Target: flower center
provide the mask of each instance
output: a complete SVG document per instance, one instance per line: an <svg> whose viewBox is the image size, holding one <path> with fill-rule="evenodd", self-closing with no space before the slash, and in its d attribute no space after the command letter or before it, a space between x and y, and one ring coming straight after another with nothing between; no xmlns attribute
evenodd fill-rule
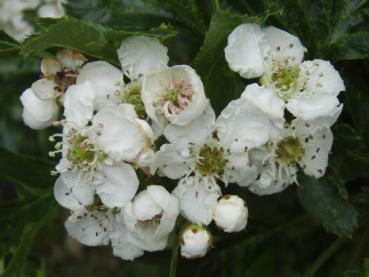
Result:
<svg viewBox="0 0 369 277"><path fill-rule="evenodd" d="M72 134L69 138L69 148L67 154L68 160L72 162L72 164L77 166L81 169L87 170L91 168L96 162L101 161L107 158L107 155L101 151L96 149L95 145L90 142L89 141L88 137L77 134Z"/></svg>
<svg viewBox="0 0 369 277"><path fill-rule="evenodd" d="M292 163L296 163L300 161L304 153L304 150L301 143L300 142L297 138L293 136L290 136L283 139L277 143L275 153L280 160L288 164Z"/></svg>
<svg viewBox="0 0 369 277"><path fill-rule="evenodd" d="M123 102L130 104L132 104L135 108L135 110L138 116L142 119L147 117L144 104L141 97L141 89L139 85L138 84L128 88L128 89L124 94L123 98Z"/></svg>
<svg viewBox="0 0 369 277"><path fill-rule="evenodd" d="M199 154L199 158L196 165L198 170L201 174L210 176L211 175L218 174L222 174L223 173L226 162L222 148L218 146L208 145L204 145L201 149Z"/></svg>
<svg viewBox="0 0 369 277"><path fill-rule="evenodd" d="M70 86L76 84L77 76L75 72L71 70L67 71L65 71L57 72L54 78L54 80L57 85L56 89L60 92L64 93L69 87Z"/></svg>
<svg viewBox="0 0 369 277"><path fill-rule="evenodd" d="M174 80L170 86L165 88L157 104L160 107L164 107L164 112L170 115L177 115L182 111L187 108L187 107L191 102L193 94L192 85L188 83L183 80L179 81Z"/></svg>
<svg viewBox="0 0 369 277"><path fill-rule="evenodd" d="M298 66L290 66L282 64L277 64L274 69L270 77L271 80L273 85L277 90L281 98L285 100L286 101L290 99L296 91L299 74L300 71Z"/></svg>

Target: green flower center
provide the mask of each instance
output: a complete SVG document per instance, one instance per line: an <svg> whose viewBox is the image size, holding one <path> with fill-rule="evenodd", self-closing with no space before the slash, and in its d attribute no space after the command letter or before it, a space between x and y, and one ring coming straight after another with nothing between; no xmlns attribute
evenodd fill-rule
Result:
<svg viewBox="0 0 369 277"><path fill-rule="evenodd" d="M132 104L135 108L135 110L137 114L140 118L146 118L147 116L145 109L144 103L143 103L141 95L141 89L139 85L135 85L126 91L126 92L123 97L123 102L130 104Z"/></svg>
<svg viewBox="0 0 369 277"><path fill-rule="evenodd" d="M224 168L226 164L226 160L224 159L224 155L223 151L220 147L216 146L214 146L204 145L201 149L199 154L200 158L197 162L197 168L200 173L208 176L216 174L221 174L224 172Z"/></svg>
<svg viewBox="0 0 369 277"><path fill-rule="evenodd" d="M300 71L298 66L285 66L281 65L283 66L277 66L276 68L271 75L271 80L273 83L274 87L278 90L281 97L285 100L289 100L289 99L292 95L293 92L295 92L297 85L299 74Z"/></svg>
<svg viewBox="0 0 369 277"><path fill-rule="evenodd" d="M107 156L105 153L96 150L94 145L88 142L88 138L85 136L77 135L77 136L73 138L71 143L70 144L69 149L67 155L68 160L72 162L72 164L81 166L87 164L91 164L95 161L101 161L107 158Z"/></svg>
<svg viewBox="0 0 369 277"><path fill-rule="evenodd" d="M304 150L301 143L300 142L296 137L290 136L289 136L278 142L277 145L275 152L278 158L282 161L289 164L292 163L296 163L300 161L304 153Z"/></svg>

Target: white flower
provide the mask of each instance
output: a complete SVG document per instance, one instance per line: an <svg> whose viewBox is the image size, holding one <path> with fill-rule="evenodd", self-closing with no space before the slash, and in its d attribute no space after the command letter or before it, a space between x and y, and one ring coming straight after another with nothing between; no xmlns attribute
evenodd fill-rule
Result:
<svg viewBox="0 0 369 277"><path fill-rule="evenodd" d="M37 11L37 15L40 17L44 17L57 18L63 17L65 14L65 12L62 4L66 1L63 0L56 0L52 1L48 1L39 7Z"/></svg>
<svg viewBox="0 0 369 277"><path fill-rule="evenodd" d="M262 84L275 90L278 94L286 103L286 107L294 116L303 120L312 120L320 117L329 116L336 113L338 109L341 109L337 96L340 92L345 90L343 82L339 74L328 61L318 60L308 61L302 62L305 49L298 38L286 32L274 27L269 27L262 29L258 24L243 24L239 26L230 34L225 52L226 59L230 67L234 71L239 72L242 77L249 78L261 77Z"/></svg>
<svg viewBox="0 0 369 277"><path fill-rule="evenodd" d="M144 250L132 243L134 240L124 224L123 217L119 215L115 217L114 230L110 234L111 245L113 250L113 254L118 257L124 260L133 260L138 257L142 256L144 254Z"/></svg>
<svg viewBox="0 0 369 277"><path fill-rule="evenodd" d="M20 99L24 108L23 107L23 112L22 116L25 124L33 129L43 129L47 127L52 125L53 122L57 119L58 113L58 107L54 99L41 99L36 96L32 89L28 89L21 95Z"/></svg>
<svg viewBox="0 0 369 277"><path fill-rule="evenodd" d="M204 88L201 79L192 68L186 65L178 65L159 71L144 76L142 87L142 100L145 105L147 115L159 126L163 129L169 124L180 126L186 125L201 115L205 109L208 103L204 92Z"/></svg>
<svg viewBox="0 0 369 277"><path fill-rule="evenodd" d="M318 178L324 175L328 162L328 155L331 149L333 141L333 136L331 130L326 127L313 127L307 122L298 120L294 120L291 126L285 129L279 138L258 149L251 151L251 158L253 162L259 164L261 173L257 180L248 187L253 192L260 195L276 193L281 191L291 184L297 181L298 166L302 169L305 174Z"/></svg>
<svg viewBox="0 0 369 277"><path fill-rule="evenodd" d="M213 180L202 176L194 175L196 176L190 176L186 178L182 178L175 189L172 193L179 201L180 205L180 209L183 216L192 222L200 224L208 225L212 221L217 200L221 196L220 188Z"/></svg>
<svg viewBox="0 0 369 277"><path fill-rule="evenodd" d="M87 82L77 85L71 85L66 92L64 100L64 115L67 122L72 122L75 127L81 128L87 125L92 118L94 109L95 99L95 91L90 81L85 81Z"/></svg>
<svg viewBox="0 0 369 277"><path fill-rule="evenodd" d="M65 223L65 227L69 234L71 236L77 240L81 243L88 246L92 246L107 245L109 242L109 234L113 228L112 224L113 220L111 211L105 208L95 208L91 210L83 208L72 212L71 216L67 219Z"/></svg>
<svg viewBox="0 0 369 277"><path fill-rule="evenodd" d="M128 104L123 104L119 105L106 105L94 116L92 123L98 134L96 138L97 143L105 153L115 161L125 161L135 163L142 161L143 157L147 157L148 153L151 155L154 138L153 132L147 122L138 118L133 106Z"/></svg>
<svg viewBox="0 0 369 277"><path fill-rule="evenodd" d="M35 9L40 2L37 0L30 0L26 1L22 0L2 0L0 3L0 29L4 30L5 32L18 41L23 41L26 37L32 33L33 27L24 19L23 12L26 10Z"/></svg>
<svg viewBox="0 0 369 277"><path fill-rule="evenodd" d="M89 206L93 204L95 194L98 196L101 202L105 207L112 208L118 207L119 208L125 207L135 195L139 185L139 181L133 168L129 165L122 162L111 165L101 164L98 171L91 173L76 169L62 173L55 183L54 192L55 197L59 204L66 208L73 210L79 209L83 206Z"/></svg>
<svg viewBox="0 0 369 277"><path fill-rule="evenodd" d="M166 68L169 60L167 53L167 48L161 44L158 39L145 36L130 36L130 37L122 41L120 48L117 50L118 56L122 66L123 73L131 79L131 81L140 79L143 76L153 72L159 70Z"/></svg>
<svg viewBox="0 0 369 277"><path fill-rule="evenodd" d="M155 251L162 250L166 247L168 235L173 229L175 225L176 219L179 213L178 200L162 187L163 186L150 185L145 190L140 192L134 199L124 210L124 218L125 224L132 237L132 242L138 247L147 251Z"/></svg>
<svg viewBox="0 0 369 277"><path fill-rule="evenodd" d="M96 100L95 109L98 110L102 108L108 104L118 104L122 102L122 98L121 93L124 85L122 72L117 68L106 62L102 61L95 61L97 62L86 63L81 70L77 79L77 84L81 84L87 81L91 82L96 94Z"/></svg>
<svg viewBox="0 0 369 277"><path fill-rule="evenodd" d="M193 259L202 257L206 255L209 249L212 245L212 237L210 233L204 228L198 225L191 224L183 231L180 237L181 255L182 256L188 259Z"/></svg>
<svg viewBox="0 0 369 277"><path fill-rule="evenodd" d="M235 195L224 195L218 202L215 208L214 215L214 220L217 226L226 232L238 232L242 230L246 227L248 214L248 210L245 201L239 197Z"/></svg>

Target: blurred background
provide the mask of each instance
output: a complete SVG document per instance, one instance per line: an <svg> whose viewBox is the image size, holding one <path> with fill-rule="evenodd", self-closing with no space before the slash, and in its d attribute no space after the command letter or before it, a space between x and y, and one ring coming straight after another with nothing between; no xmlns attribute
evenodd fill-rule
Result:
<svg viewBox="0 0 369 277"><path fill-rule="evenodd" d="M325 190L321 193L315 190L310 198L301 193L301 186L291 186L283 192L275 195L259 197L235 186L229 186L225 192L236 193L247 200L250 216L246 232L226 235L216 230L215 226L210 227L215 239L215 248L204 258L190 261L179 258L177 276L333 276L369 276L369 242L369 24L369 6L367 1L349 0L274 0L249 1L245 0L210 1L194 0L72 0L58 2L64 8L66 15L116 29L144 31L164 23L172 25L177 35L166 42L172 64L192 64L204 80L206 91L218 113L230 100L238 97L247 83L228 70L223 57L216 61L214 72L209 73L211 64L224 52L203 52L210 45L224 49L225 39L234 27L226 20L245 15L266 18L266 25L274 25L298 36L308 50L306 59L319 58L330 60L339 71L345 82L346 91L341 95L345 110L333 129L335 140L327 175L319 183ZM52 144L48 140L49 135L58 131L52 128L40 131L31 130L22 123L22 107L18 97L40 76L40 58L36 56L22 57L18 50L8 51L9 42L18 44L1 31L0 40L0 266L0 274L8 276L168 276L171 254L170 247L176 238L171 238L168 250L146 254L133 262L127 262L113 256L110 247L85 247L67 236L63 223L69 212L57 206L52 194L54 179L49 173L57 161L47 157ZM38 16L50 16L37 11L35 7L21 11L23 18L36 33L44 31L35 24ZM10 33L6 26L7 0L0 0L0 28ZM166 180L169 190L174 186L173 182ZM16 5L17 0L8 2Z"/></svg>

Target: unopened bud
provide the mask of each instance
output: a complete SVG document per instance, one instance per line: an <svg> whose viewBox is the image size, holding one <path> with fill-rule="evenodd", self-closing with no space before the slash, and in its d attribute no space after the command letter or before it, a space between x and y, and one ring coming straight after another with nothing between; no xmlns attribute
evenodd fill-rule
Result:
<svg viewBox="0 0 369 277"><path fill-rule="evenodd" d="M212 237L208 230L198 225L191 224L182 232L180 240L181 250L181 255L188 259L192 259L199 258L205 256L208 250L212 245Z"/></svg>
<svg viewBox="0 0 369 277"><path fill-rule="evenodd" d="M220 199L217 204L215 208L214 215L214 220L217 226L225 232L238 232L244 229L247 225L248 211L245 201L241 198L235 195L226 195Z"/></svg>

